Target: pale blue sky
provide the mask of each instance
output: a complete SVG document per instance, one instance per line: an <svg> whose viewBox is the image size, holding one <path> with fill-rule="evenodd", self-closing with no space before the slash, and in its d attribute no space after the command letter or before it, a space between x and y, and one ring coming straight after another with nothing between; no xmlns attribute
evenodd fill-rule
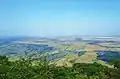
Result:
<svg viewBox="0 0 120 79"><path fill-rule="evenodd" d="M58 36L77 35L86 35L95 36L93 35L99 36L103 36L120 35L120 0L0 0L0 36Z"/></svg>

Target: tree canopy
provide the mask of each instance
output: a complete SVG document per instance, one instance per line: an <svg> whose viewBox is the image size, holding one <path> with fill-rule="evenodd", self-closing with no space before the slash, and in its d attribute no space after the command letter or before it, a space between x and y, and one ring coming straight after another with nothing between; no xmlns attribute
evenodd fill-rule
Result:
<svg viewBox="0 0 120 79"><path fill-rule="evenodd" d="M118 61L112 64L114 64L115 68L112 69L105 66L101 65L97 63L88 64L82 63L76 63L72 66L74 67L60 67L56 66L53 64L50 65L48 61L44 60L44 61L37 62L36 66L31 63L33 62L25 59L22 59L14 61L9 61L7 57L3 56L0 56L0 79L119 79L120 77L120 62Z"/></svg>

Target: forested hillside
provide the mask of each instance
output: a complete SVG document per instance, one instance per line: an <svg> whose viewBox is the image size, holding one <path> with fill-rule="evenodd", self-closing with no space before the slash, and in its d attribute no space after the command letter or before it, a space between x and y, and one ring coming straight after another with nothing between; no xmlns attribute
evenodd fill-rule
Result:
<svg viewBox="0 0 120 79"><path fill-rule="evenodd" d="M0 56L0 79L120 79L120 62L118 61L111 61L111 64L114 64L114 68L109 68L96 63L90 64L79 63L75 63L72 67L60 67L56 66L53 64L49 64L49 61L45 60L40 60L42 61L35 63L37 64L33 64L33 61L31 61L28 59L22 59L15 61L9 61L7 57L3 56Z"/></svg>

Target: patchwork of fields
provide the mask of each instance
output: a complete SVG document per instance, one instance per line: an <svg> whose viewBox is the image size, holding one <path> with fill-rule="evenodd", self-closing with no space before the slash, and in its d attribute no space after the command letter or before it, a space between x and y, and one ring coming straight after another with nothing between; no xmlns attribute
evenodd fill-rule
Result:
<svg viewBox="0 0 120 79"><path fill-rule="evenodd" d="M96 37L70 37L52 38L29 38L25 37L27 38L13 39L15 38L9 39L1 39L0 44L0 55L4 55L9 57L11 61L12 60L15 60L20 58L23 57L31 58L34 61L38 61L45 58L46 59L50 61L58 66L72 66L74 62L75 63L91 63L95 62L112 67L111 65L107 64L107 61L109 61L109 59L114 58L120 59L120 42L119 37L107 37L109 38L101 37L102 38Z"/></svg>

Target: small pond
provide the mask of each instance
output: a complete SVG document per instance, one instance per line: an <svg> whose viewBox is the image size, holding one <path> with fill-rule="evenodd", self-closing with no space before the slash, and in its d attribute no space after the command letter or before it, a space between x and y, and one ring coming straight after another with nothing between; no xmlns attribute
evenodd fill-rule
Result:
<svg viewBox="0 0 120 79"><path fill-rule="evenodd" d="M118 60L120 60L120 52L108 51L97 51L97 53L98 57L97 55L98 59L105 61L106 62L107 62L113 59Z"/></svg>

